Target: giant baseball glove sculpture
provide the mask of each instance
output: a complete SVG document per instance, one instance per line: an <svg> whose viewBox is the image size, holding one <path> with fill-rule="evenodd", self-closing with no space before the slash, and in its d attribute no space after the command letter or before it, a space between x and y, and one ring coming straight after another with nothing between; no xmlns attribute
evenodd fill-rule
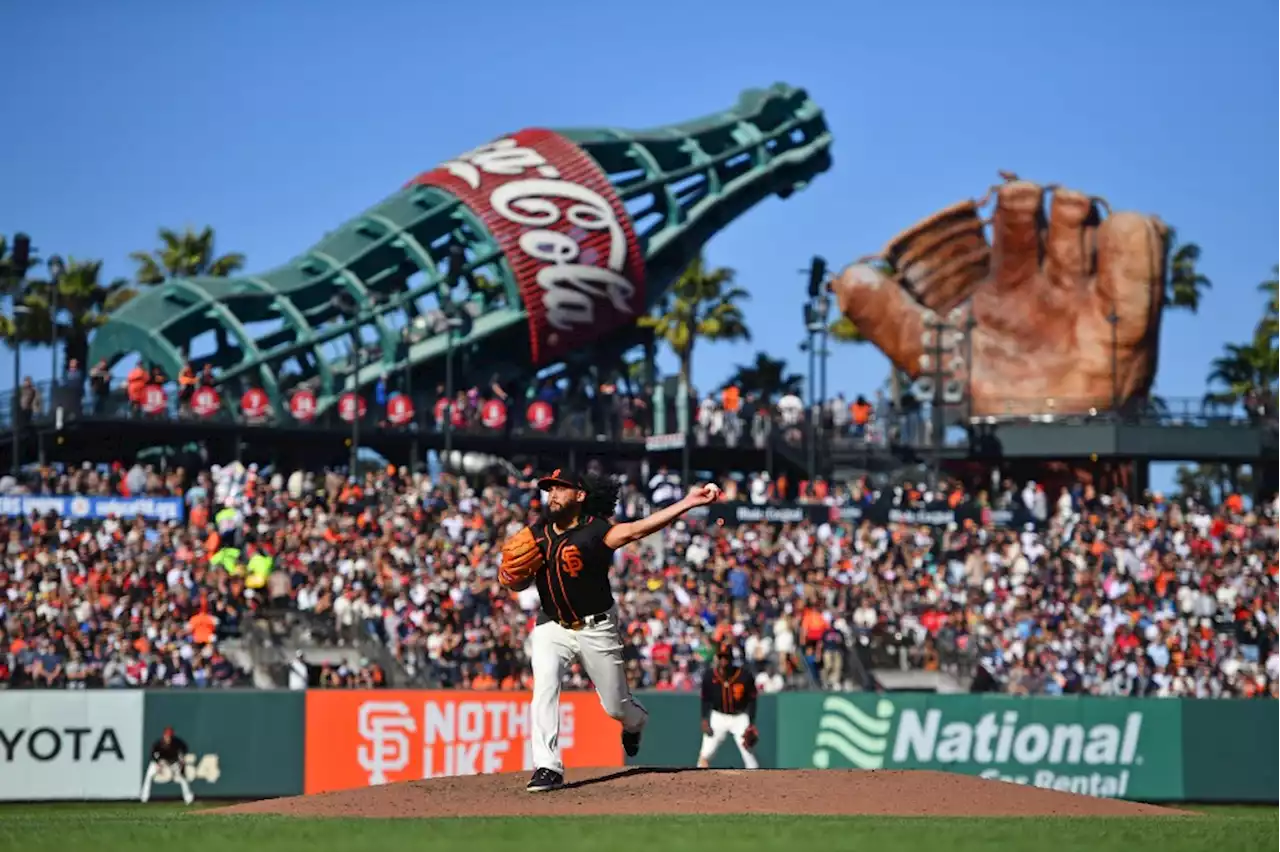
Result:
<svg viewBox="0 0 1280 852"><path fill-rule="evenodd" d="M534 581L537 573L543 566L544 560L531 529L526 526L503 543L501 564L499 572L499 582L506 588L512 591L521 591L529 587Z"/></svg>
<svg viewBox="0 0 1280 852"><path fill-rule="evenodd" d="M1082 412L1147 394L1154 378L1169 242L1168 229L1157 217L1128 212L1100 215L1107 202L1072 190L1041 186L1001 172L1006 182L994 189L996 200L989 245L979 209L987 200L961 202L938 212L893 238L879 255L882 265L859 262L845 269L831 285L843 314L900 369L914 378L935 376L940 332L944 389L947 402L959 402L967 388L974 415ZM1048 217L1042 208L1046 189L1053 189Z"/></svg>

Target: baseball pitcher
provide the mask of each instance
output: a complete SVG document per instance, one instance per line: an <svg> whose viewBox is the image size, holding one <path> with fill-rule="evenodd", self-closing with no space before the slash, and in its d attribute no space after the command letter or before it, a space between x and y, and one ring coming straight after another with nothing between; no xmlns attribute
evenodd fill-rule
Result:
<svg viewBox="0 0 1280 852"><path fill-rule="evenodd" d="M661 530L689 510L715 501L720 491L715 485L698 485L684 499L635 522L613 524L619 488L608 476L584 476L557 470L537 483L546 496L544 520L524 528L504 543L499 581L508 589L517 592L535 584L540 598L540 611L530 641L534 683L531 710L531 749L536 769L526 789L531 792L545 792L564 786L564 768L559 748L559 697L563 672L578 659L596 688L605 712L622 723L622 744L628 756L637 755L648 712L634 699L624 672L622 630L608 575L616 549Z"/></svg>
<svg viewBox="0 0 1280 852"><path fill-rule="evenodd" d="M718 651L714 667L703 679L701 697L703 736L697 766L706 769L727 735L732 735L737 745L745 768L751 770L760 768L753 751L759 736L754 724L757 694L753 680L743 668L734 665L732 649L726 645Z"/></svg>
<svg viewBox="0 0 1280 852"><path fill-rule="evenodd" d="M152 745L149 764L145 774L140 797L141 802L146 803L149 799L153 781L161 768L168 768L174 781L180 785L184 801L188 805L192 803L194 798L190 785L185 776L185 759L189 751L187 744L180 738L176 736L173 727L165 727L161 738Z"/></svg>

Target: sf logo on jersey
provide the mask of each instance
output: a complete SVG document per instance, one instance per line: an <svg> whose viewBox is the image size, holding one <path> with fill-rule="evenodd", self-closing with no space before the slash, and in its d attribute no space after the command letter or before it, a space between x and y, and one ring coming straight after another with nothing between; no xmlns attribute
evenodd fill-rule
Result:
<svg viewBox="0 0 1280 852"><path fill-rule="evenodd" d="M570 576L576 578L582 570L583 566L582 556L579 548L575 545L570 545L561 552L560 559L562 570Z"/></svg>

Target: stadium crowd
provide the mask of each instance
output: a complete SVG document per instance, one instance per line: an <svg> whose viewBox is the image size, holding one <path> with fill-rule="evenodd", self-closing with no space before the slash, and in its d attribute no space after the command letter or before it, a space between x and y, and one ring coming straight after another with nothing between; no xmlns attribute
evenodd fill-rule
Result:
<svg viewBox="0 0 1280 852"><path fill-rule="evenodd" d="M1028 522L1011 530L974 518L921 524L815 518L742 524L692 516L618 553L614 576L625 625L629 674L637 687L688 691L718 646L729 640L755 668L760 689L870 687L868 649L896 648L895 662L919 669L976 672L975 687L1018 694L1065 693L1160 696L1278 695L1276 504L1250 508L1234 496L1213 507L1150 496L1139 504L1083 486L1051 496L1034 483L979 495L964 494L958 484L902 486L881 495L861 484L787 483L759 474L725 482L726 499L760 505L790 496L789 504L951 506L974 500L996 509L1020 505ZM181 497L187 507L182 521L68 520L44 514L0 518L0 687L226 686L248 682L218 648L255 614L283 608L330 620L340 641L376 636L414 678L464 689L529 688L526 646L537 605L536 590L509 595L495 581L500 542L541 511L532 470L475 481L445 476L440 482L400 469L375 470L353 482L336 473L287 475L234 464L197 471L82 467L6 484L10 493ZM622 482L619 516L633 517L680 496L679 477L661 468L643 480ZM381 685L386 679L370 668L325 672L325 686ZM583 671L568 673L569 686L587 686Z"/></svg>

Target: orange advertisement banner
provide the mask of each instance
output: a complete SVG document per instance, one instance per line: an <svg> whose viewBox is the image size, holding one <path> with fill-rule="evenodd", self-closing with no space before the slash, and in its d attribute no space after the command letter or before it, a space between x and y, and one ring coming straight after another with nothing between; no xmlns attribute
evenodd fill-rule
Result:
<svg viewBox="0 0 1280 852"><path fill-rule="evenodd" d="M305 792L309 794L426 778L533 770L530 736L530 692L504 692L355 690L307 691L306 700ZM593 691L561 694L559 742L566 767L621 767L623 762L619 723L607 716Z"/></svg>

